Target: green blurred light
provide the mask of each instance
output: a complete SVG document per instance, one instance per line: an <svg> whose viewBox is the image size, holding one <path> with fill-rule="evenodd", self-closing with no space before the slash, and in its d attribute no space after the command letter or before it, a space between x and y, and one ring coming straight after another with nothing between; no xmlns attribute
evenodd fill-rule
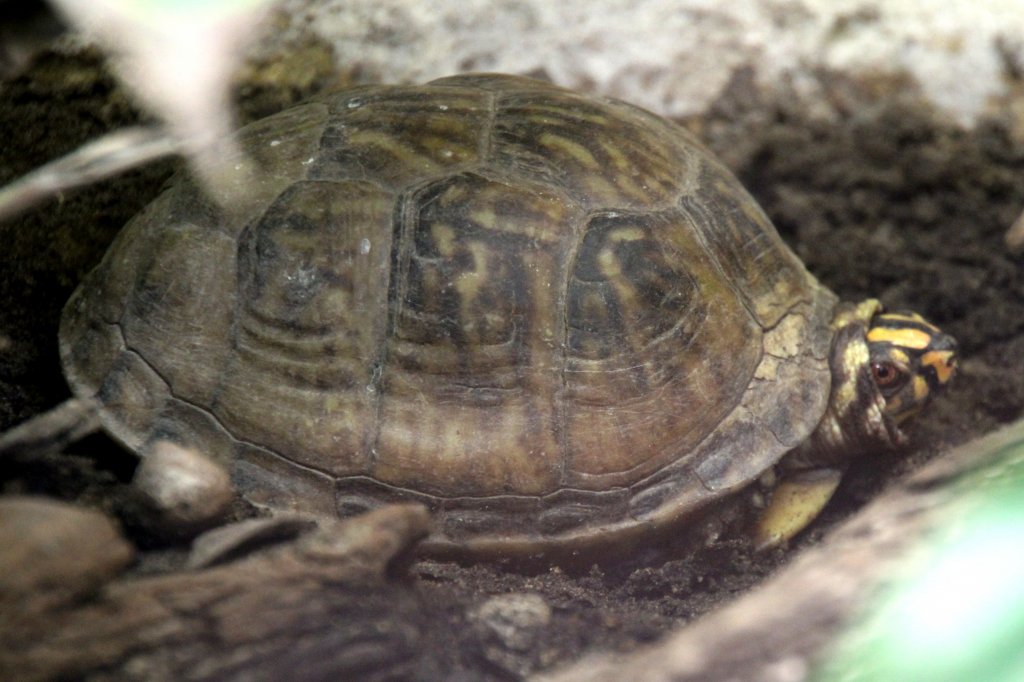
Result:
<svg viewBox="0 0 1024 682"><path fill-rule="evenodd" d="M966 480L965 503L932 545L920 548L915 574L884 592L873 610L847 633L834 654L815 677L824 682L1024 682L1024 466L1024 444L1004 451L1001 465L990 468L985 476Z"/></svg>

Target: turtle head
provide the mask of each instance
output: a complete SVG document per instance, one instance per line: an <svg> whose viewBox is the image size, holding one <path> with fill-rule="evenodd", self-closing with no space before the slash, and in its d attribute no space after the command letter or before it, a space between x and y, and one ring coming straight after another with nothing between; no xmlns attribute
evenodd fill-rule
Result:
<svg viewBox="0 0 1024 682"><path fill-rule="evenodd" d="M841 460L864 449L880 446L895 447L906 442L900 426L917 413L952 380L957 368L957 344L952 337L912 312L884 312L878 300L870 299L861 303L840 305L832 324L834 334L830 359L832 383L828 406L822 421L812 437L811 449L818 452L813 459Z"/></svg>
<svg viewBox="0 0 1024 682"><path fill-rule="evenodd" d="M884 413L898 424L915 415L937 394L949 384L957 369L957 345L954 339L913 312L900 311L888 313L879 312L872 319L866 336L872 380L885 401Z"/></svg>
<svg viewBox="0 0 1024 682"><path fill-rule="evenodd" d="M899 425L918 412L952 380L957 368L957 345L954 339L913 312L884 312L878 300L870 299L858 304L840 304L832 322L833 334L830 359L831 389L825 413L808 440L790 453L786 461L789 471L774 491L772 500L755 527L754 536L760 548L773 547L795 535L817 515L835 491L845 464L849 458L880 447L890 449L906 442Z"/></svg>

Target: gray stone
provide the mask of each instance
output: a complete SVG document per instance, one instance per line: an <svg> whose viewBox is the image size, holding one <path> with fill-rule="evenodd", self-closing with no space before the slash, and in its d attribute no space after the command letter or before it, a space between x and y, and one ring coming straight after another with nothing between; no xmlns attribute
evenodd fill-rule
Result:
<svg viewBox="0 0 1024 682"><path fill-rule="evenodd" d="M490 597L470 614L477 629L483 653L489 662L514 675L524 676L536 669L544 655L544 647L540 646L544 634L550 625L552 614L551 608L540 594L534 593L513 593Z"/></svg>
<svg viewBox="0 0 1024 682"><path fill-rule="evenodd" d="M133 484L139 492L149 512L149 521L157 533L186 536L193 535L216 524L224 518L235 495L229 474L224 468L197 450L183 447L170 441L158 441L140 464L133 479Z"/></svg>
<svg viewBox="0 0 1024 682"><path fill-rule="evenodd" d="M120 573L134 559L134 549L123 537L115 521L101 512L41 497L9 496L0 499L0 624L4 615L47 610L94 592Z"/></svg>

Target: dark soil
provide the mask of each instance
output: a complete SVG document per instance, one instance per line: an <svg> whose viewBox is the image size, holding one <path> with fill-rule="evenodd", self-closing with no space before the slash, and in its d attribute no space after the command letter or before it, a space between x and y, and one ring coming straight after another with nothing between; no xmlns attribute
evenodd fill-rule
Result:
<svg viewBox="0 0 1024 682"><path fill-rule="evenodd" d="M938 116L901 87L865 90L823 76L833 98L828 116L809 117L782 98L765 102L748 82L739 77L709 119L689 122L742 178L813 273L844 298L880 297L888 307L915 309L960 339L964 360L957 384L913 430L914 449L899 458L868 454L849 474L832 504L796 546L812 543L882 489L888 481L949 447L1022 416L1024 405L1024 259L1009 254L1002 236L1024 205L1024 143L1021 134L995 117L969 133ZM432 561L416 562L410 570L432 626L426 633L424 676L459 680L508 679L575 660L587 652L633 649L750 588L786 560L786 552L753 556L742 542L724 540L695 558L658 546L643 555L610 559L594 566L514 570L499 564L461 565ZM154 197L174 166L168 161L54 201L0 228L0 431L69 397L57 360L56 333L61 307L79 278L97 263L108 243L128 218ZM95 56L43 56L30 71L0 89L0 185L104 132L138 120L138 114ZM3 463L0 478L3 493L45 493L122 513L124 487L135 461L102 436L80 442L71 452L33 462ZM509 593L538 593L551 609L550 620L528 647L510 646L472 614L491 595ZM139 571L169 570L183 553L135 532L143 548ZM306 94L292 87L286 99Z"/></svg>

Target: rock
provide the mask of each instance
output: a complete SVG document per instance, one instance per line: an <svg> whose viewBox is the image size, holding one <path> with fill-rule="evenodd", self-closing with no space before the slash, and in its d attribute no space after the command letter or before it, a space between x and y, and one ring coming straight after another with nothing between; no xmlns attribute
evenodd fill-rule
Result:
<svg viewBox="0 0 1024 682"><path fill-rule="evenodd" d="M475 611L474 616L501 644L510 649L524 651L530 649L545 627L550 623L551 615L550 607L541 595L534 593L519 593L494 596L487 600Z"/></svg>
<svg viewBox="0 0 1024 682"><path fill-rule="evenodd" d="M493 664L514 675L523 676L535 670L543 653L543 647L538 646L551 621L552 612L550 607L541 595L534 593L514 593L494 596L482 603L471 615L481 640L484 656Z"/></svg>
<svg viewBox="0 0 1024 682"><path fill-rule="evenodd" d="M134 560L134 549L122 536L114 520L100 512L45 498L13 496L0 499L0 629L8 618L16 618L27 612L43 612L95 592L116 576Z"/></svg>
<svg viewBox="0 0 1024 682"><path fill-rule="evenodd" d="M229 473L221 466L197 450L183 447L170 441L158 441L144 458L135 473L133 484L141 496L147 512L146 525L159 534L171 537L189 537L223 520L235 496Z"/></svg>
<svg viewBox="0 0 1024 682"><path fill-rule="evenodd" d="M326 679L375 681L417 679L422 668L424 621L420 605L408 584L392 580L393 562L427 534L430 516L419 505L391 505L345 521L326 520L317 528L288 541L209 568L118 579L94 596L38 616L17 619L0 628L0 679L37 680L70 679L225 680Z"/></svg>
<svg viewBox="0 0 1024 682"><path fill-rule="evenodd" d="M470 3L452 0L410 4L407 0L293 0L283 10L274 34L253 48L256 52L281 51L313 39L331 46L340 72L364 74L376 82L416 82L463 71L492 71L546 75L559 85L616 96L672 118L705 114L738 74L749 70L759 90L792 83L788 97L827 114L834 103L829 101L829 81L838 75L868 90L886 86L915 91L963 125L969 125L1010 91L1024 58L1024 45L1019 28L1024 24L1024 4L1010 0L984 3L967 0L948 0L939 7L913 0L812 0L797 2L746 0L724 3L690 0L610 3L597 12L588 0L498 0Z"/></svg>

